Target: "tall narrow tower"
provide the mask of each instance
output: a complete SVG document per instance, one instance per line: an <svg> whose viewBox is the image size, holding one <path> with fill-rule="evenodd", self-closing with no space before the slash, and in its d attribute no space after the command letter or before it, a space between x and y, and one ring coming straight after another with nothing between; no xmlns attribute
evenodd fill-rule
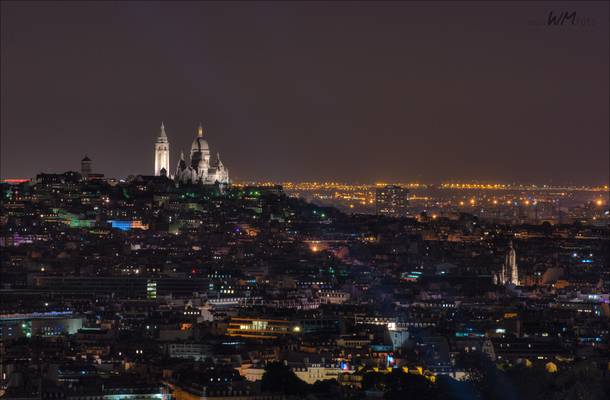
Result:
<svg viewBox="0 0 610 400"><path fill-rule="evenodd" d="M516 253L511 240L509 247L508 252L506 256L506 270L510 273L509 282L517 286L519 285L519 281L518 268L516 264Z"/></svg>
<svg viewBox="0 0 610 400"><path fill-rule="evenodd" d="M84 179L86 179L92 172L92 160L87 156L85 156L81 161L81 174Z"/></svg>
<svg viewBox="0 0 610 400"><path fill-rule="evenodd" d="M161 170L165 168L165 172L169 177L169 143L168 138L166 134L165 129L163 122L162 121L160 129L160 134L155 144L155 166L154 175L158 176L161 175Z"/></svg>

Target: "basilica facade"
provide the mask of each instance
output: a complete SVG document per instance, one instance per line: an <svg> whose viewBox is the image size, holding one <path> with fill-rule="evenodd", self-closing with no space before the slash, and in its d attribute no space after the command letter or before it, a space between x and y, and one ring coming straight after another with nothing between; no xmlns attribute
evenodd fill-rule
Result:
<svg viewBox="0 0 610 400"><path fill-rule="evenodd" d="M170 175L169 162L169 140L166 133L164 124L162 122L160 134L155 145L155 175L162 176L173 177L177 184L226 184L230 183L228 170L222 162L218 152L215 156L211 156L210 148L207 141L204 138L204 133L202 125L200 124L197 131L197 135L192 143L188 162L182 153L174 174Z"/></svg>

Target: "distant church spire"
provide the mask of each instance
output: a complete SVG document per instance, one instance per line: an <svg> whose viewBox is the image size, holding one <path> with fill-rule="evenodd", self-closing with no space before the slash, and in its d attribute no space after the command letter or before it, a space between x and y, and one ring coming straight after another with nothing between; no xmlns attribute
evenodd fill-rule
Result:
<svg viewBox="0 0 610 400"><path fill-rule="evenodd" d="M203 135L203 127L201 122L200 121L198 128L198 137L202 137Z"/></svg>
<svg viewBox="0 0 610 400"><path fill-rule="evenodd" d="M507 259L507 264L509 264L511 273L510 279L511 283L512 283L517 286L519 285L519 280L518 267L516 263L516 255L515 248L514 250L512 239L509 244L509 249Z"/></svg>
<svg viewBox="0 0 610 400"><path fill-rule="evenodd" d="M154 175L158 176L163 175L162 170L165 169L165 175L167 176L169 172L169 141L165 129L164 123L162 120L160 128L160 133L155 144L155 150L154 152L155 156Z"/></svg>
<svg viewBox="0 0 610 400"><path fill-rule="evenodd" d="M514 248L512 240L510 240L504 262L500 271L498 279L499 284L512 284L519 287L519 278L518 267L516 263L516 252Z"/></svg>

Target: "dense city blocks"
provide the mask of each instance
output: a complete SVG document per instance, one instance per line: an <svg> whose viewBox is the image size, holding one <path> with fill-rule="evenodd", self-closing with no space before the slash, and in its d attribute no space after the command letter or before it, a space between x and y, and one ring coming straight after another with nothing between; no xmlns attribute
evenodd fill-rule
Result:
<svg viewBox="0 0 610 400"><path fill-rule="evenodd" d="M447 202L431 216L418 203L407 201L418 189L382 186L377 192L378 211L399 205L398 215L349 214L287 195L281 185L179 184L165 176L137 176L125 181L69 172L62 174L39 174L34 181L2 183L2 270L1 336L2 340L2 384L9 398L35 398L58 393L66 397L138 394L142 398L214 398L228 395L262 399L289 394L291 389L265 380L265 373L290 374L304 392L319 396L359 396L384 387L387 373L440 397L448 379L471 389L487 361L515 374L541 370L556 377L582 367L607 378L610 305L608 204L605 192L585 191L588 201L578 205L577 194L558 196L573 200L562 212L566 223L530 221L508 208L486 219L460 209L460 201ZM461 190L437 187L446 197L465 195ZM591 214L573 214L577 208Z"/></svg>

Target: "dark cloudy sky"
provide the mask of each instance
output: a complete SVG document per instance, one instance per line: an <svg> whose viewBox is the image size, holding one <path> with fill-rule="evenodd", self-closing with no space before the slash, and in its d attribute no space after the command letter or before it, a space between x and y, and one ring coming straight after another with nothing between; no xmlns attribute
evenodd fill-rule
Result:
<svg viewBox="0 0 610 400"><path fill-rule="evenodd" d="M32 177L38 172L78 169L80 158L87 153L94 161L94 169L114 177L153 172L153 144L163 119L170 139L172 170L181 149L189 149L199 120L203 121L213 153L219 150L234 179L306 180L323 179L363 182L382 180L496 180L508 182L607 184L609 172L609 3L524 2L422 3L232 3L164 2L98 3L92 2L34 3L1 1L1 177ZM550 12L575 11L579 20L587 18L594 26L544 26Z"/></svg>

